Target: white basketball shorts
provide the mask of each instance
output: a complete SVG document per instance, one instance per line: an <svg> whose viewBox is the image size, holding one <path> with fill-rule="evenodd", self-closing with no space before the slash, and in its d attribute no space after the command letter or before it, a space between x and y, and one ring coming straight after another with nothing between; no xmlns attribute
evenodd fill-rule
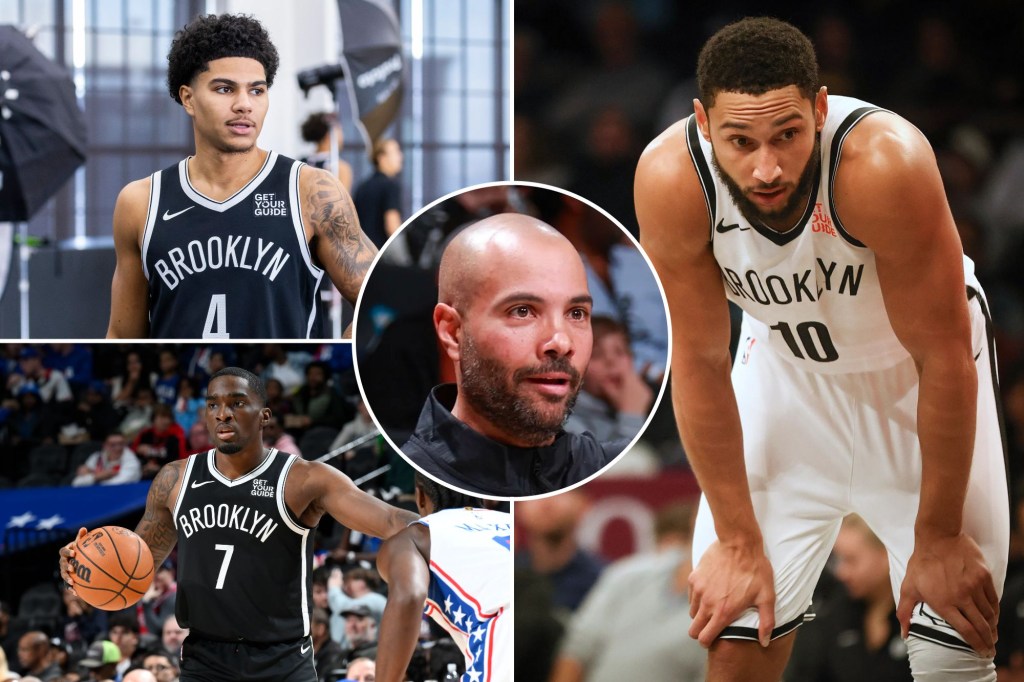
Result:
<svg viewBox="0 0 1024 682"><path fill-rule="evenodd" d="M774 639L793 630L805 620L816 584L830 553L844 516L857 512L887 547L893 593L896 600L914 544L914 524L918 508L921 472L921 452L916 430L919 376L911 358L882 371L844 374L820 374L801 370L752 338L745 322L732 375L741 417L747 474L754 508L774 574L777 600ZM964 530L980 545L1000 595L1006 571L1009 531L1009 512L1001 419L996 401L995 358L987 307L981 292L971 288L969 301L978 378L977 423L974 455L964 510ZM924 605L915 607L911 634L948 646L970 649L958 634ZM702 497L693 542L695 565L716 536L709 508ZM721 634L726 638L757 640L758 613L751 608Z"/></svg>

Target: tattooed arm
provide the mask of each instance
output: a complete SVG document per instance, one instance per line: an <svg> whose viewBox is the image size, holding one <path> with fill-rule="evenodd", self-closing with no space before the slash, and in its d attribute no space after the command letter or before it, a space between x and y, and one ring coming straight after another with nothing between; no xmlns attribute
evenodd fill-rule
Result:
<svg viewBox="0 0 1024 682"><path fill-rule="evenodd" d="M351 198L338 179L328 171L305 166L300 173L300 190L304 223L311 250L318 262L325 268L333 283L348 301L354 303L366 273L377 251L375 247L361 230ZM346 329L344 336L350 336L350 330Z"/></svg>
<svg viewBox="0 0 1024 682"><path fill-rule="evenodd" d="M147 544L150 548L155 566L159 566L168 556L176 543L177 537L171 508L178 494L182 472L187 460L169 462L160 470L154 479L148 494L145 512L135 531Z"/></svg>
<svg viewBox="0 0 1024 682"><path fill-rule="evenodd" d="M174 526L171 506L176 498L180 487L180 480L185 461L174 461L164 466L158 473L152 483L148 493L145 512L135 531L146 543L150 548L155 566L162 564L176 543L176 530ZM74 592L74 573L70 569L69 560L75 556L75 545L88 531L84 528L80 528L77 538L60 549L60 573L69 590Z"/></svg>

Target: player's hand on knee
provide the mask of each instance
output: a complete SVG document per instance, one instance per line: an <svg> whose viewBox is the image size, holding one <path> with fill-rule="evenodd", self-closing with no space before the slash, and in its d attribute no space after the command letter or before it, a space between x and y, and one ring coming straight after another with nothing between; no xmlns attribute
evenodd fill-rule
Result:
<svg viewBox="0 0 1024 682"><path fill-rule="evenodd" d="M716 540L707 550L689 578L690 614L693 620L688 634L707 649L719 635L747 609L752 607L758 609L759 619L758 637L762 646L767 646L775 625L775 593L772 567L761 547L723 545Z"/></svg>
<svg viewBox="0 0 1024 682"><path fill-rule="evenodd" d="M77 537L59 550L60 559L59 563L61 576L66 585L68 590L75 594L74 587L74 573L69 562L75 555L75 549L76 543L89 533L85 527L79 529Z"/></svg>
<svg viewBox="0 0 1024 682"><path fill-rule="evenodd" d="M992 577L978 546L971 538L962 534L923 541L919 538L908 564L906 575L902 585L897 613L903 637L908 637L911 617L916 605L923 602L958 632L971 647L981 655L989 657L994 655L999 613L999 601Z"/></svg>

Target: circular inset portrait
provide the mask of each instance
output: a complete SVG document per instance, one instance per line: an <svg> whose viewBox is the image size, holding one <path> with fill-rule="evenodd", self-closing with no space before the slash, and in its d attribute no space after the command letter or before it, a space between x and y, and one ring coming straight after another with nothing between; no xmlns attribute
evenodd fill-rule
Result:
<svg viewBox="0 0 1024 682"><path fill-rule="evenodd" d="M369 411L389 441L414 467L451 488L490 498L521 498L556 493L599 474L638 440L664 389L669 343L666 309L660 283L636 241L609 215L587 201L560 189L531 183L515 182L474 186L448 196L426 207L389 240L368 276L356 310L355 346L357 374Z"/></svg>

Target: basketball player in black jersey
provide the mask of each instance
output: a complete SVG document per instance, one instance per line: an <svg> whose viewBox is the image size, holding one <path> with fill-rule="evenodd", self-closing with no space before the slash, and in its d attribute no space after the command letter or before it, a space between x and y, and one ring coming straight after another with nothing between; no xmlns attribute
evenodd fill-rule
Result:
<svg viewBox="0 0 1024 682"><path fill-rule="evenodd" d="M325 272L346 299L353 302L376 249L361 231L350 196L336 177L256 146L269 104L269 91L278 67L278 53L261 24L248 16L209 15L196 18L176 35L168 55L168 91L193 120L196 154L168 169L127 185L118 196L113 222L117 263L112 283L111 312L107 335L112 338L321 338L326 332L318 287Z"/></svg>
<svg viewBox="0 0 1024 682"><path fill-rule="evenodd" d="M157 566L178 546L178 596L175 613L179 623L191 631L182 648L181 681L230 680L316 682L310 634L312 531L325 512L352 529L381 538L392 537L418 518L414 514L383 503L358 489L347 477L326 465L264 448L261 433L270 416L261 379L243 369L226 368L214 374L208 386L206 423L216 449L164 465L154 480L148 496L145 514L135 530L149 545ZM61 573L72 591L75 585L66 560L74 556L73 542L61 549Z"/></svg>

